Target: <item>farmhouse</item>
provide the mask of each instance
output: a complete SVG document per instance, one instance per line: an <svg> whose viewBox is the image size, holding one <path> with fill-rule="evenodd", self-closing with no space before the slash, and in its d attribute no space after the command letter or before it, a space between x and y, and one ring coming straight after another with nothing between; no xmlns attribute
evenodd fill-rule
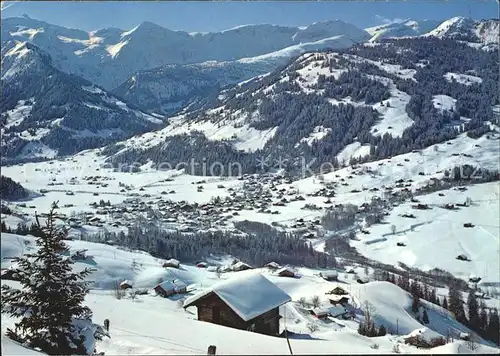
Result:
<svg viewBox="0 0 500 356"><path fill-rule="evenodd" d="M259 273L246 274L239 276L215 284L210 288L185 300L184 307L196 306L198 310L198 320L226 326L243 330L247 330L269 335L279 335L279 307L291 300L289 296L269 280Z"/></svg>
<svg viewBox="0 0 500 356"><path fill-rule="evenodd" d="M171 295L178 294L186 293L187 287L187 285L183 282L179 280L174 280L170 281L165 281L161 283L154 287L154 291L159 295L164 296L162 297L167 297Z"/></svg>

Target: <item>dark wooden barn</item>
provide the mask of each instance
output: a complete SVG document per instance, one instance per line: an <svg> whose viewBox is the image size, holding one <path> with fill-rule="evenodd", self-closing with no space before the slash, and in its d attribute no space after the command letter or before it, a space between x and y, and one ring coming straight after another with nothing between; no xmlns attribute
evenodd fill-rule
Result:
<svg viewBox="0 0 500 356"><path fill-rule="evenodd" d="M259 273L254 273L240 277L234 277L228 280L217 283L210 288L187 299L184 304L184 308L196 305L198 312L198 320L208 322L238 329L251 331L274 336L279 335L279 306L290 301L290 297L273 283Z"/></svg>

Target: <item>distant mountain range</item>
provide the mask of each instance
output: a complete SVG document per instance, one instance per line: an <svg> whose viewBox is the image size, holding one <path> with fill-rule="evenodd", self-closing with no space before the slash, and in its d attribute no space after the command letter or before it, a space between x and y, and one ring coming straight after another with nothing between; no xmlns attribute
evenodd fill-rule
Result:
<svg viewBox="0 0 500 356"><path fill-rule="evenodd" d="M110 28L89 32L61 27L26 17L2 19L2 77L3 85L2 110L3 156L19 159L30 159L72 153L82 149L98 147L164 126L169 115L209 109L217 105L223 91L238 83L257 77L263 78L286 67L304 52L343 50L360 43L375 45L390 38L412 37L451 39L462 41L475 48L489 51L498 49L498 20L477 21L459 17L440 22L407 20L401 23L384 25L364 30L342 21L329 21L302 27L291 27L268 25L249 25L215 33L191 33L169 30L147 21L128 31ZM238 99L230 102L236 109Z"/></svg>

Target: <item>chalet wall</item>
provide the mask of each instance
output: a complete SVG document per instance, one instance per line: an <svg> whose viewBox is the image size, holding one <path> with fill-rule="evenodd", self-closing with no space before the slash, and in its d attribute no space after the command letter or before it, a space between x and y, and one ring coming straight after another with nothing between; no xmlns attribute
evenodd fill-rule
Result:
<svg viewBox="0 0 500 356"><path fill-rule="evenodd" d="M271 335L279 335L279 308L275 308L247 322L242 319L222 300L214 293L212 293L198 301L196 304L198 311L198 320L214 323L242 330L251 330L255 332ZM217 320L217 316L213 314L215 309L219 309L219 320Z"/></svg>

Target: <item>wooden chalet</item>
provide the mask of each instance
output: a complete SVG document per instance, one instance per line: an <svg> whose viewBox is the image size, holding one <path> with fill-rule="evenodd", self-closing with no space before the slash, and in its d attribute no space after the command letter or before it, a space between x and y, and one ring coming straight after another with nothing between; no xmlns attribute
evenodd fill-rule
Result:
<svg viewBox="0 0 500 356"><path fill-rule="evenodd" d="M127 280L125 280L120 283L120 289L124 290L129 289L133 288L132 287L132 284Z"/></svg>
<svg viewBox="0 0 500 356"><path fill-rule="evenodd" d="M328 281L337 281L338 279L338 272L334 271L323 271L319 273L319 276Z"/></svg>
<svg viewBox="0 0 500 356"><path fill-rule="evenodd" d="M330 313L328 308L315 308L309 310L310 314L317 318L318 319L324 319L328 318L329 315L330 317Z"/></svg>
<svg viewBox="0 0 500 356"><path fill-rule="evenodd" d="M281 277L294 277L296 276L294 271L289 268L285 267L283 267L275 272L276 274L277 275Z"/></svg>
<svg viewBox="0 0 500 356"><path fill-rule="evenodd" d="M176 294L181 294L186 293L187 289L187 285L183 282L179 280L173 280L171 281L165 281L159 284L154 287L154 291L159 295L165 297L167 297Z"/></svg>
<svg viewBox="0 0 500 356"><path fill-rule="evenodd" d="M278 263L274 262L270 262L263 266L265 267L272 270L277 270L281 267Z"/></svg>
<svg viewBox="0 0 500 356"><path fill-rule="evenodd" d="M331 294L333 295L329 295L328 298L331 304L334 305L345 305L349 303L350 297L347 295L339 295Z"/></svg>
<svg viewBox="0 0 500 356"><path fill-rule="evenodd" d="M180 268L180 262L178 260L174 259L170 259L165 262L164 262L162 266L166 268L168 267L175 268Z"/></svg>
<svg viewBox="0 0 500 356"><path fill-rule="evenodd" d="M325 293L327 294L338 295L342 296L343 295L348 295L349 293L339 286L338 286L331 290L332 291Z"/></svg>
<svg viewBox="0 0 500 356"><path fill-rule="evenodd" d="M253 268L249 265L243 262L239 261L232 266L232 270L235 271L242 271L251 269Z"/></svg>
<svg viewBox="0 0 500 356"><path fill-rule="evenodd" d="M362 276L364 277L360 277L357 279L357 283L361 284L365 284L369 282L370 281L368 277Z"/></svg>
<svg viewBox="0 0 500 356"><path fill-rule="evenodd" d="M184 307L196 306L198 311L198 320L231 327L236 329L252 331L275 336L279 335L279 307L291 300L290 296L284 292L260 273L245 274L241 276L237 276L215 284L208 289L185 300Z"/></svg>

